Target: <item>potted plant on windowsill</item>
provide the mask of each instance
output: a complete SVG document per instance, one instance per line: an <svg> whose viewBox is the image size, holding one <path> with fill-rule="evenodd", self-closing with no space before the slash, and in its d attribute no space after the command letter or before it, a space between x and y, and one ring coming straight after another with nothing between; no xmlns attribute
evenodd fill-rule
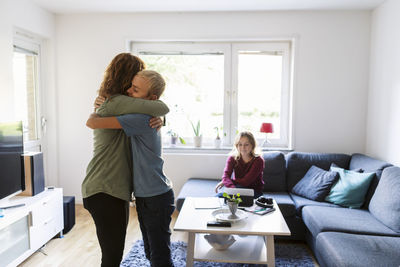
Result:
<svg viewBox="0 0 400 267"><path fill-rule="evenodd" d="M214 127L214 128L216 131L217 135L215 140L214 141L214 147L218 149L222 146L221 145L222 141L219 134L219 127Z"/></svg>
<svg viewBox="0 0 400 267"><path fill-rule="evenodd" d="M242 200L240 197L240 193L234 194L235 195L230 195L225 192L224 191L223 196L226 200L226 202L228 206L231 213L232 214L227 217L230 219L237 219L238 217L236 214L237 209L240 202L241 204Z"/></svg>
<svg viewBox="0 0 400 267"><path fill-rule="evenodd" d="M192 128L194 132L194 146L197 147L201 147L202 143L202 136L200 132L200 120L198 120L196 126L194 125L192 121L191 122Z"/></svg>
<svg viewBox="0 0 400 267"><path fill-rule="evenodd" d="M177 143L178 138L181 144L186 144L185 140L181 137L179 137L177 133L171 130L170 130L166 133L169 134L171 138L170 141L170 145L171 147L175 147L177 144Z"/></svg>

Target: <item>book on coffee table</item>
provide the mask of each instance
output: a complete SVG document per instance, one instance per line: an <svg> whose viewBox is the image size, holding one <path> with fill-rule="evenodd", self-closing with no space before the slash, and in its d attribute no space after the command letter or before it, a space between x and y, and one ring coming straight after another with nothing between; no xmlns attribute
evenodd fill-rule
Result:
<svg viewBox="0 0 400 267"><path fill-rule="evenodd" d="M197 197L199 198L194 198L194 205L195 209L214 209L221 208L221 207L223 203L223 199L221 200L220 198L216 197Z"/></svg>

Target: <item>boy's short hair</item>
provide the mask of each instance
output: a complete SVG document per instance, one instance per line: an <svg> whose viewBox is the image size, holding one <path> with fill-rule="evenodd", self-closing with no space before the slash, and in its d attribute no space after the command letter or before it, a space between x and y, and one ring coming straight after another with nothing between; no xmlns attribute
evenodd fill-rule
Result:
<svg viewBox="0 0 400 267"><path fill-rule="evenodd" d="M156 95L158 99L161 96L165 89L166 84L164 79L158 72L151 70L143 70L139 72L138 71L137 75L147 79L150 84L149 93L149 95Z"/></svg>

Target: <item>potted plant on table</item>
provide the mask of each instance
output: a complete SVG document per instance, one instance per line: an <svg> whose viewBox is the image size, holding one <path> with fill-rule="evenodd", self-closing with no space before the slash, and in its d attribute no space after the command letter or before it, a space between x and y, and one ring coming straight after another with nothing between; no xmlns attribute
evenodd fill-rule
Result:
<svg viewBox="0 0 400 267"><path fill-rule="evenodd" d="M239 217L236 214L237 209L240 202L241 204L242 200L240 197L240 193L234 194L235 195L230 195L225 192L224 191L223 196L226 200L226 202L228 206L231 213L228 218L231 219L235 219Z"/></svg>

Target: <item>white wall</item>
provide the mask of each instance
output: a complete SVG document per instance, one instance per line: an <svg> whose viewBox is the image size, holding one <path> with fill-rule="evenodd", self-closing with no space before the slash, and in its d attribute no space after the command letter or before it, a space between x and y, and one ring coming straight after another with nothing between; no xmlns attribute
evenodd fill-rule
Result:
<svg viewBox="0 0 400 267"><path fill-rule="evenodd" d="M34 5L31 1L25 0L1 0L0 3L0 120L10 120L14 119L13 115L14 109L13 76L12 70L13 58L13 28L17 27L38 36L44 40L42 50L42 57L45 68L41 69L41 73L43 81L41 85L43 90L43 105L41 106L43 113L48 119L48 124L44 147L47 147L44 151L45 161L46 184L57 184L57 150L56 119L55 74L55 42L55 16L52 14Z"/></svg>
<svg viewBox="0 0 400 267"><path fill-rule="evenodd" d="M398 29L400 25L400 1L396 0L389 0L373 11L372 18L371 49L370 82L368 108L368 116L366 150L368 154L387 161L396 165L400 165L400 33Z"/></svg>
<svg viewBox="0 0 400 267"><path fill-rule="evenodd" d="M364 152L367 103L370 27L370 11L338 11L320 12L255 12L233 13L165 13L96 15L88 14L57 16L57 76L59 111L59 150L60 164L59 168L60 184L64 189L66 195L75 195L80 202L80 186L85 174L85 170L92 153L92 133L84 124L92 109L92 103L102 78L102 74L110 60L118 53L125 51L126 39L217 39L289 37L298 37L298 42L294 102L294 138L295 149L299 151L330 152L341 152L345 153ZM165 171L174 183L176 194L180 189L183 182L190 177L221 177L226 155L169 155L165 154Z"/></svg>

